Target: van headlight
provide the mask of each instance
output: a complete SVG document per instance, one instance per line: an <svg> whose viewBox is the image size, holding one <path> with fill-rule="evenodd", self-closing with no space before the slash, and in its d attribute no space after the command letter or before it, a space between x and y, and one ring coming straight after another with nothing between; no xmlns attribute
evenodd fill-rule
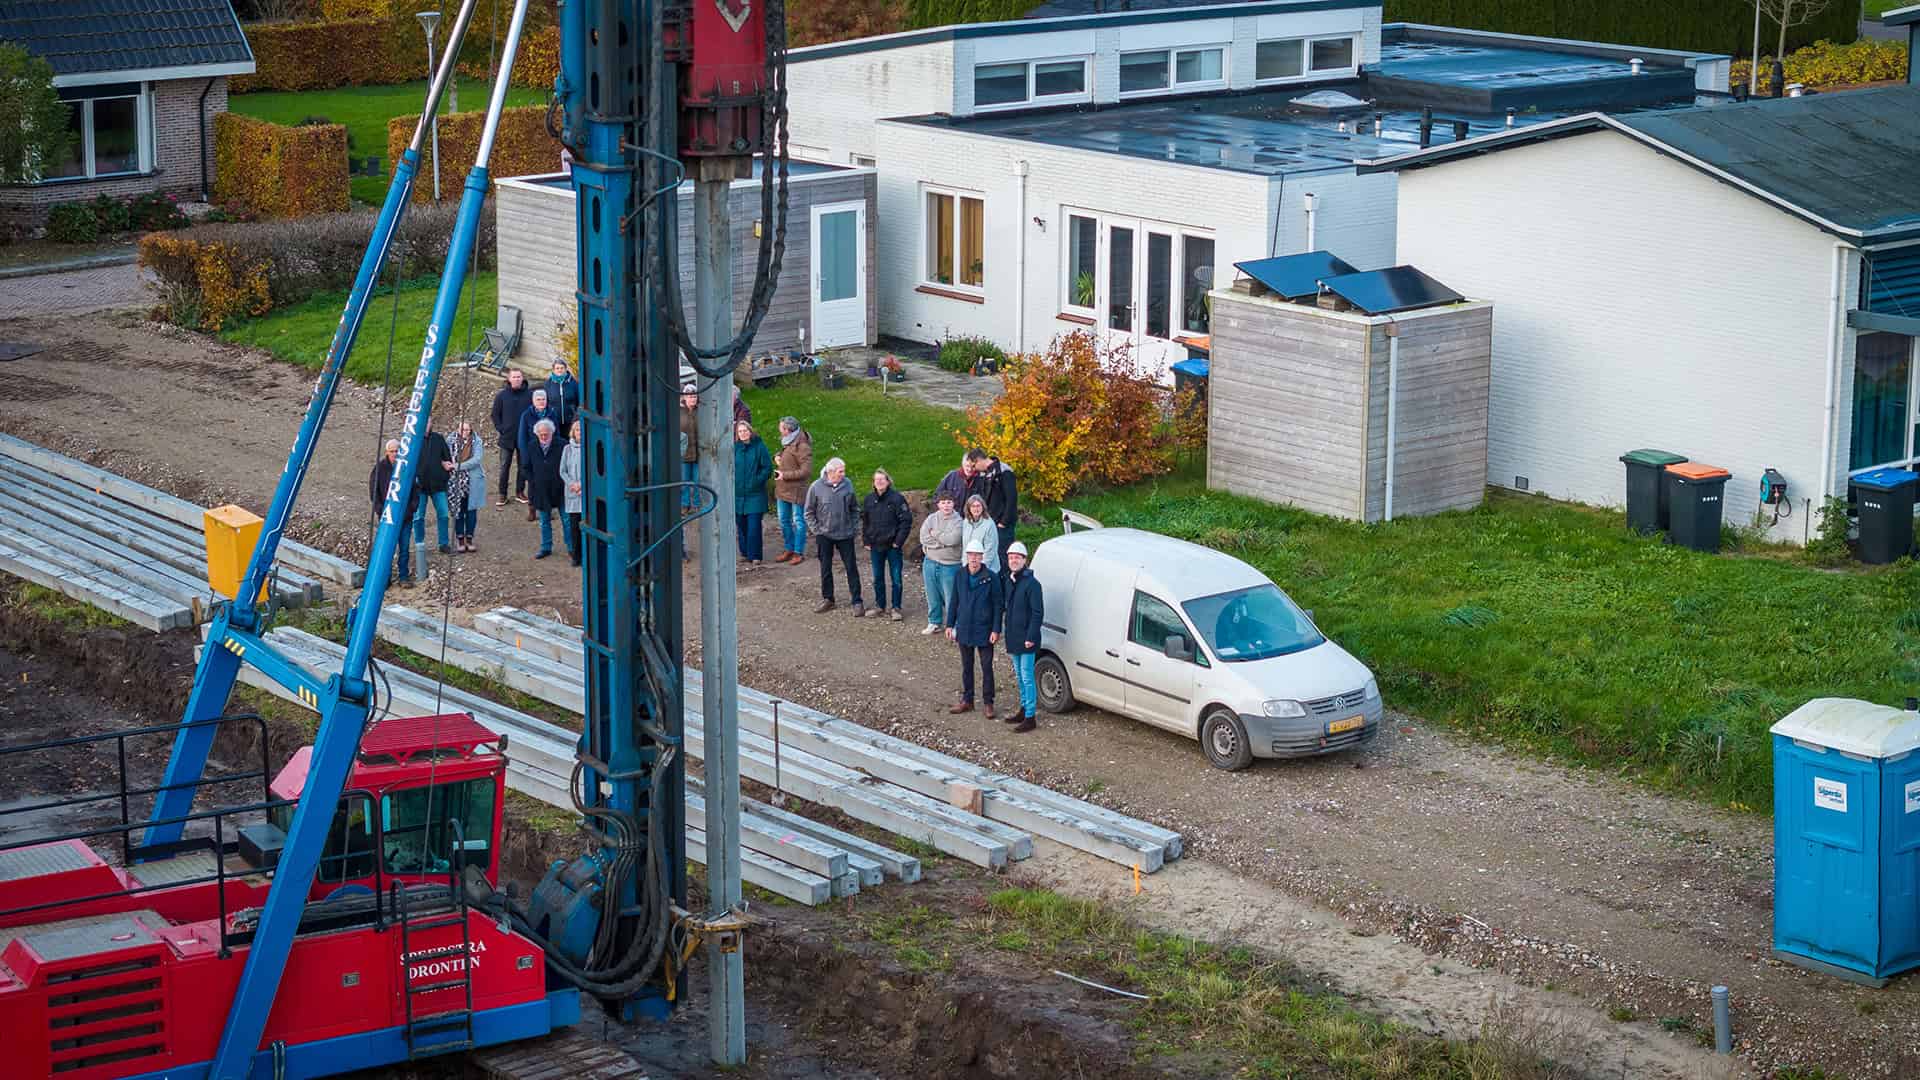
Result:
<svg viewBox="0 0 1920 1080"><path fill-rule="evenodd" d="M1282 699L1264 701L1262 707L1264 714L1272 718L1300 718L1309 715L1306 709L1298 700Z"/></svg>
<svg viewBox="0 0 1920 1080"><path fill-rule="evenodd" d="M1364 688L1364 696L1367 701L1376 700L1380 698L1380 692L1375 678L1371 677L1366 681Z"/></svg>

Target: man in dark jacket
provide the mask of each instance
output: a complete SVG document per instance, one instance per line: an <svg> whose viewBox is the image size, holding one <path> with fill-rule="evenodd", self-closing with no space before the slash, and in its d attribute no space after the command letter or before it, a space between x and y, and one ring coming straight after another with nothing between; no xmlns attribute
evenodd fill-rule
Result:
<svg viewBox="0 0 1920 1080"><path fill-rule="evenodd" d="M1014 472L996 457L992 457L979 451L973 451L981 455L974 465L975 491L983 496L988 514L998 527L999 563L1004 570L1008 565L1006 556L1015 539L1017 520L1017 486Z"/></svg>
<svg viewBox="0 0 1920 1080"><path fill-rule="evenodd" d="M564 440L579 412L581 396L580 382L571 372L565 359L555 359L551 368L552 373L545 386L550 406L558 412L557 429Z"/></svg>
<svg viewBox="0 0 1920 1080"><path fill-rule="evenodd" d="M530 405L519 421L518 446L523 463L531 460L535 435L535 427L542 420L552 423L556 433L562 430L558 409L550 404L546 390L537 389L532 392ZM527 520L535 520L535 508L529 504ZM558 437L560 442L565 443L564 437ZM526 464L522 468L532 468Z"/></svg>
<svg viewBox="0 0 1920 1080"><path fill-rule="evenodd" d="M985 461L986 453L976 447L967 451L959 467L950 471L937 486L933 498L936 505L940 498L951 496L956 507L964 509L969 496L981 492L975 473L975 459Z"/></svg>
<svg viewBox="0 0 1920 1080"><path fill-rule="evenodd" d="M552 554L554 514L565 510L565 485L560 474L565 441L556 436L554 422L543 417L533 425L533 439L524 450L529 478L530 506L540 522L541 545L533 558L542 559Z"/></svg>
<svg viewBox="0 0 1920 1080"><path fill-rule="evenodd" d="M420 494L420 507L413 519L413 543L424 543L427 509L430 503L434 510L437 529L438 551L443 554L451 554L448 531L450 517L448 491L454 464L450 447L444 435L430 427L422 442L420 463L416 473L416 487Z"/></svg>
<svg viewBox="0 0 1920 1080"><path fill-rule="evenodd" d="M869 551L876 604L869 614L876 618L884 616L895 621L902 620L904 544L913 531L913 513L905 498L893 485L890 474L883 469L874 471L872 491L865 498L862 509L862 539ZM889 578L892 586L892 607L887 606Z"/></svg>
<svg viewBox="0 0 1920 1080"><path fill-rule="evenodd" d="M507 372L507 385L495 394L491 409L491 420L497 435L501 458L496 506L506 506L509 497L508 476L513 467L519 444L519 423L531 403L532 389L521 369L513 368ZM527 478L523 462L515 478L512 494L526 503Z"/></svg>
<svg viewBox="0 0 1920 1080"><path fill-rule="evenodd" d="M1020 714L1006 718L1008 722L1018 721L1015 733L1030 732L1036 728L1037 692L1035 665L1041 638L1044 608L1041 584L1027 565L1027 548L1016 541L1007 550L1006 601L1004 619L1006 648L1012 662L1020 697Z"/></svg>
<svg viewBox="0 0 1920 1080"><path fill-rule="evenodd" d="M966 548L964 568L954 586L947 613L947 636L960 646L962 682L960 701L948 711L957 715L972 711L974 698L974 660L978 657L981 681L981 694L985 717L994 718L995 687L991 647L999 641L1002 621L1003 593L1000 579L984 565L985 549L977 539Z"/></svg>
<svg viewBox="0 0 1920 1080"><path fill-rule="evenodd" d="M369 489L373 519L377 521L398 465L399 439L390 439L385 443L383 456L377 461L370 474ZM410 589L414 583L411 571L411 544L403 527L398 546L395 585ZM420 491L417 484L410 486L402 518L403 522L413 520L419 505Z"/></svg>

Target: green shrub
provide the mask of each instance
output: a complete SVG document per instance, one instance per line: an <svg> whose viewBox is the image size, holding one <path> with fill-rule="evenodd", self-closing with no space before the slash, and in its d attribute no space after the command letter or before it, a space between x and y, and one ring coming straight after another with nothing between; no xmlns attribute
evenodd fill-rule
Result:
<svg viewBox="0 0 1920 1080"><path fill-rule="evenodd" d="M1570 3L1563 0L1385 0L1384 21L1418 23L1637 46L1743 55L1751 48L1753 0L1693 0L1684 4L1663 0L1613 0L1607 3ZM1821 39L1852 42L1857 36L1858 3L1833 3L1809 22L1789 28L1787 40L1791 49ZM1762 40L1774 41L1778 24L1768 21Z"/></svg>
<svg viewBox="0 0 1920 1080"><path fill-rule="evenodd" d="M127 209L131 228L139 232L183 228L191 223L180 207L175 196L166 193L152 192L137 196L128 202Z"/></svg>
<svg viewBox="0 0 1920 1080"><path fill-rule="evenodd" d="M1838 496L1829 496L1817 512L1817 522L1814 538L1805 546L1805 557L1815 565L1827 567L1840 566L1852 558L1848 537L1850 525L1846 500Z"/></svg>
<svg viewBox="0 0 1920 1080"><path fill-rule="evenodd" d="M945 370L962 373L971 373L982 358L991 359L997 363L1006 361L1006 353L993 342L982 337L964 335L949 338L941 344L937 362L939 367Z"/></svg>
<svg viewBox="0 0 1920 1080"><path fill-rule="evenodd" d="M96 242L100 235L99 221L94 208L84 201L55 205L50 211L47 222L47 238L55 243L78 244Z"/></svg>
<svg viewBox="0 0 1920 1080"><path fill-rule="evenodd" d="M1862 39L1848 44L1823 40L1788 54L1784 62L1786 81L1815 89L1901 79L1905 76L1908 50L1906 42ZM1772 56L1762 56L1757 87L1761 93L1771 93ZM1750 63L1740 59L1731 66L1730 85L1747 84Z"/></svg>
<svg viewBox="0 0 1920 1080"><path fill-rule="evenodd" d="M90 204L101 233L118 233L128 231L131 227L131 218L129 208L126 203L107 195L99 195Z"/></svg>

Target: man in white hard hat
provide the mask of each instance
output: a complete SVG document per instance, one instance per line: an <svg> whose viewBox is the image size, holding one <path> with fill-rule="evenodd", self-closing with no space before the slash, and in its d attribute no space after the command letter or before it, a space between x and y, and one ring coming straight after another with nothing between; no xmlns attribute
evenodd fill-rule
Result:
<svg viewBox="0 0 1920 1080"><path fill-rule="evenodd" d="M962 679L960 700L948 711L953 714L971 712L974 705L974 662L977 654L981 683L981 699L986 717L993 719L995 691L992 646L999 642L1003 605L1003 594L999 578L984 565L985 545L977 539L966 545L964 568L955 584L948 602L946 633L960 648Z"/></svg>
<svg viewBox="0 0 1920 1080"><path fill-rule="evenodd" d="M1006 648L1011 660L1019 692L1020 715L1006 717L1009 723L1017 721L1016 733L1032 732L1037 726L1037 685L1035 679L1035 664L1041 640L1044 605L1040 583L1028 566L1027 549L1023 543L1016 541L1009 545L1006 554L1005 605L1004 620Z"/></svg>

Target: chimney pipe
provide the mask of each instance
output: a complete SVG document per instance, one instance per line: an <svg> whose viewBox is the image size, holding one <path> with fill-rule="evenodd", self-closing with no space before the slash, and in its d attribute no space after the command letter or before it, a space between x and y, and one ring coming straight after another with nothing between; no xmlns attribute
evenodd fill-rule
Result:
<svg viewBox="0 0 1920 1080"><path fill-rule="evenodd" d="M1506 111L1506 127L1510 129L1515 127L1516 122L1515 109L1509 107Z"/></svg>
<svg viewBox="0 0 1920 1080"><path fill-rule="evenodd" d="M1453 141L1457 142L1465 140L1468 136L1469 126L1468 122L1464 120L1454 120L1452 123L1453 137Z"/></svg>
<svg viewBox="0 0 1920 1080"><path fill-rule="evenodd" d="M1630 73L1635 76L1643 74L1643 59L1636 57L1630 60Z"/></svg>
<svg viewBox="0 0 1920 1080"><path fill-rule="evenodd" d="M1785 88L1784 64L1780 59L1773 60L1771 71L1772 83L1772 97L1778 98L1783 96Z"/></svg>
<svg viewBox="0 0 1920 1080"><path fill-rule="evenodd" d="M1788 85L1787 90L1787 96L1796 98L1803 96L1804 90L1804 85L1800 83L1793 83Z"/></svg>
<svg viewBox="0 0 1920 1080"><path fill-rule="evenodd" d="M1433 124L1434 120L1432 106L1423 107L1418 132L1418 144L1422 149L1431 146Z"/></svg>
<svg viewBox="0 0 1920 1080"><path fill-rule="evenodd" d="M1337 124L1337 128L1338 132L1343 134L1347 132L1347 121L1344 119L1340 119Z"/></svg>
<svg viewBox="0 0 1920 1080"><path fill-rule="evenodd" d="M1383 134L1384 114L1375 113L1373 120L1373 133L1377 138Z"/></svg>

